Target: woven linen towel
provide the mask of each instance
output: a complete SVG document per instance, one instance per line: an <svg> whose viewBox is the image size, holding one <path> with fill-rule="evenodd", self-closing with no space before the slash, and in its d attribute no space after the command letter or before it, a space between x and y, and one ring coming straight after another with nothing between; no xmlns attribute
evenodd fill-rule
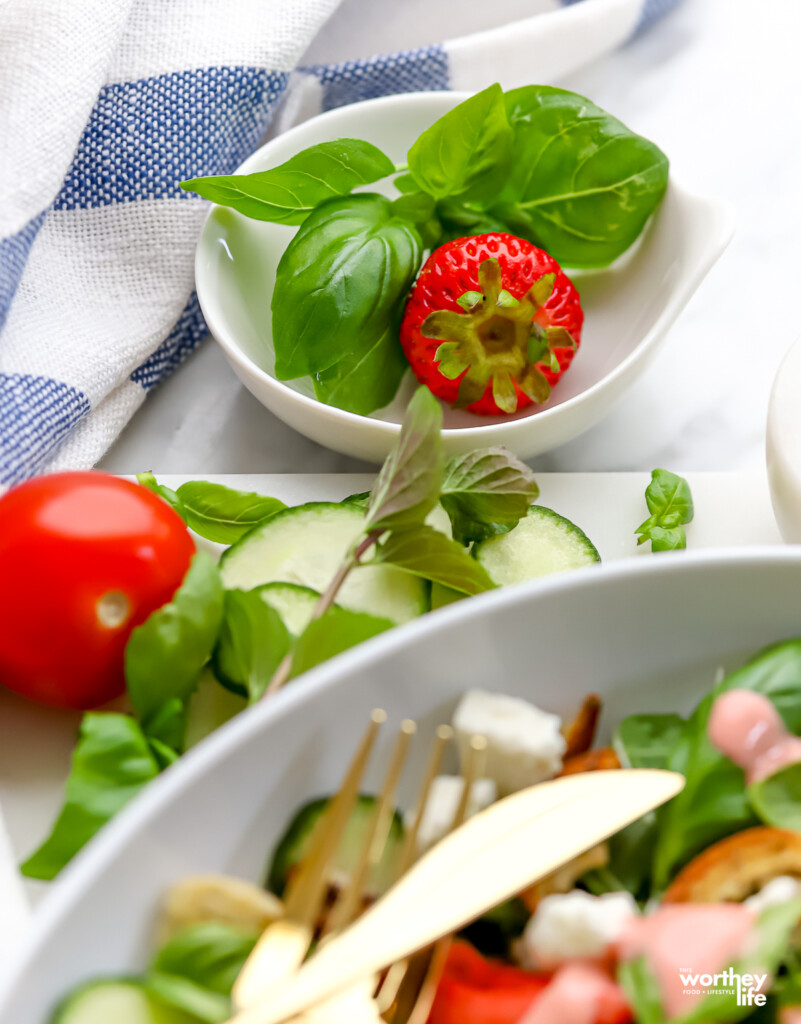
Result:
<svg viewBox="0 0 801 1024"><path fill-rule="evenodd" d="M0 484L15 483L45 469L90 467L100 458L151 389L197 345L206 332L193 289L193 251L207 203L178 189L181 179L233 172L264 136L323 110L375 96L425 89L479 89L498 79L506 89L532 81L549 83L621 44L676 4L675 0L499 0L494 7L518 20L486 28L486 5L453 0L69 0L8 0L0 5ZM315 39L342 35L366 54L378 51L375 40L396 39L395 22L407 32L418 23L443 40L458 24L458 39L334 64L314 62Z"/></svg>

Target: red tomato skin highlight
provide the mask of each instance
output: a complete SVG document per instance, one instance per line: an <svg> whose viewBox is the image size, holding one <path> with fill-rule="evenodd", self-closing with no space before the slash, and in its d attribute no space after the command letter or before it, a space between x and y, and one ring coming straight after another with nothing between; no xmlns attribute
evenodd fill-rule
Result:
<svg viewBox="0 0 801 1024"><path fill-rule="evenodd" d="M84 710L97 706L124 693L123 659L125 645L132 629L172 597L183 579L196 548L181 518L158 496L137 484L98 472L74 472L39 477L15 487L0 499L0 684L38 703ZM98 614L98 602L111 593L112 619Z"/></svg>

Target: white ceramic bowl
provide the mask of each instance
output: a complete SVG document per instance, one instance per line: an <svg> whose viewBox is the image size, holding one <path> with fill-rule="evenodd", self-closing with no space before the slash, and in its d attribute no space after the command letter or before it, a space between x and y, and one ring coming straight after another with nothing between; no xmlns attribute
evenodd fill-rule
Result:
<svg viewBox="0 0 801 1024"><path fill-rule="evenodd" d="M801 543L801 338L795 342L786 355L777 373L770 398L767 424L766 449L768 476L773 506L778 526L784 540L789 543Z"/></svg>
<svg viewBox="0 0 801 1024"><path fill-rule="evenodd" d="M613 267L602 271L573 273L586 315L581 347L572 365L544 407L508 417L480 417L445 407L443 440L449 454L463 453L480 446L503 444L526 459L575 438L599 420L645 368L677 316L725 248L733 232L733 214L724 203L691 194L671 179L666 196L640 242ZM366 418L317 402L308 378L285 383L275 379L270 304L277 264L295 229L248 219L231 210L214 206L199 240L196 262L196 287L206 322L240 380L274 414L310 439L342 453L376 462L384 459L398 432L404 409L415 383L409 370L392 404ZM243 163L238 172L250 173L276 166L307 146L339 137L362 137L382 148L396 163L405 160L407 150L418 134L467 95L462 93L413 93L371 100L325 112L270 141Z"/></svg>
<svg viewBox="0 0 801 1024"><path fill-rule="evenodd" d="M372 706L386 707L395 723L408 714L421 724L420 746L425 743L436 723L447 720L461 691L473 685L526 696L553 710L570 715L587 692L599 692L606 702L602 730L632 711L687 710L709 689L717 666L733 667L765 644L800 633L797 609L801 600L801 550L752 549L741 553L662 556L592 568L486 594L393 630L318 668L274 699L244 713L191 752L147 789L75 859L39 909L30 935L11 967L0 1000L0 1024L44 1024L54 1002L76 983L92 975L125 973L144 967L152 948L153 926L160 897L168 884L192 872L223 871L259 879L275 839L303 801L334 789ZM393 737L385 728L377 761L385 760Z"/></svg>

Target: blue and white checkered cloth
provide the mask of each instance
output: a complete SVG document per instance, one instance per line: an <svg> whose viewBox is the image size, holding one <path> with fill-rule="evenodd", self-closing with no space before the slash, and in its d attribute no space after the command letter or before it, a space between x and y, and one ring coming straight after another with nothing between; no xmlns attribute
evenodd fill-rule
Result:
<svg viewBox="0 0 801 1024"><path fill-rule="evenodd" d="M271 124L274 132L316 112L370 97L416 90L478 89L497 79L506 87L555 80L621 43L675 5L678 0L529 0L524 20L470 33L470 5L459 4L459 39L330 65L302 61L316 36L334 30L336 19L357 19L358 0L71 0L67 5L45 0L0 3L0 484L14 483L45 469L87 467L99 459L152 388L196 347L206 332L193 289L193 253L206 203L178 189L181 179L232 172L254 150ZM439 3L453 12L453 0L402 0L430 25ZM367 0L371 4L399 5L401 0Z"/></svg>

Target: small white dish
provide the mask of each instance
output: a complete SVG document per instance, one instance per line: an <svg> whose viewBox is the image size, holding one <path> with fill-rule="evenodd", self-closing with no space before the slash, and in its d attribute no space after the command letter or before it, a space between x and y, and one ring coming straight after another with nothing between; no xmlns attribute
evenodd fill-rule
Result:
<svg viewBox="0 0 801 1024"><path fill-rule="evenodd" d="M573 364L544 406L508 417L482 417L444 407L444 445L449 454L463 453L478 447L501 444L527 459L572 440L599 420L647 366L674 321L729 242L733 232L733 213L724 202L695 196L671 179L664 202L634 248L608 270L571 273L581 293L586 318L581 346ZM212 207L198 243L195 272L198 297L208 325L238 377L262 404L300 433L338 452L380 463L392 445L415 381L409 370L392 404L366 418L316 401L310 379L281 382L274 377L270 303L277 264L295 229L245 218L229 208ZM400 163L412 142L428 126L469 94L463 93L410 93L365 101L321 114L268 142L240 166L238 173L250 173L276 166L307 146L339 137L366 138ZM390 183L384 183L387 195L396 194Z"/></svg>
<svg viewBox="0 0 801 1024"><path fill-rule="evenodd" d="M781 363L774 382L769 404L766 439L766 450L768 477L775 517L782 537L788 543L801 543L801 398L801 338L792 346Z"/></svg>
<svg viewBox="0 0 801 1024"><path fill-rule="evenodd" d="M300 804L334 789L372 707L386 707L393 725L408 715L421 725L412 760L422 772L421 752L437 723L448 720L464 689L480 687L522 696L567 717L589 691L604 699L603 739L626 713L662 711L687 712L709 689L719 665L734 668L764 645L799 634L797 609L801 598L801 550L779 548L633 559L488 593L422 618L365 643L318 668L271 700L246 711L215 733L154 782L93 840L64 872L36 913L27 937L1 966L0 1024L44 1024L55 1002L77 983L99 975L119 976L143 969L151 955L159 903L167 886L190 873L223 872L262 880L269 852ZM392 743L392 729L386 728L364 788L376 787ZM410 771L399 800L408 802L417 782Z"/></svg>

